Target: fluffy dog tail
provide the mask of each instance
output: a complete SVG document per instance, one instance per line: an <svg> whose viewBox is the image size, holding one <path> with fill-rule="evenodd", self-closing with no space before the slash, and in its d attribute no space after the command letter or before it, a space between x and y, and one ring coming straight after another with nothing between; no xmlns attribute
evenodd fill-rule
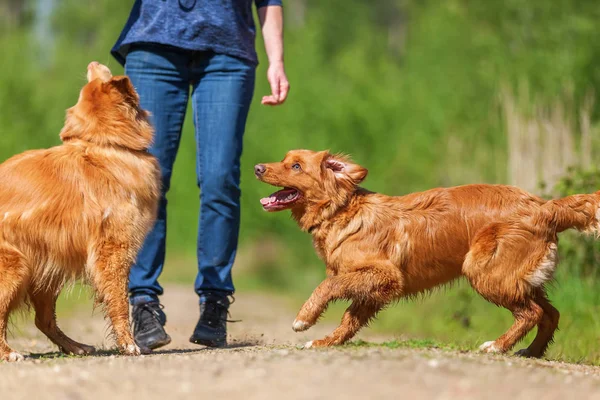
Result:
<svg viewBox="0 0 600 400"><path fill-rule="evenodd" d="M568 229L573 228L583 232L595 233L596 235L600 235L600 191L592 194L580 194L569 196L559 199L549 201L542 207L551 212L556 232L561 232Z"/></svg>

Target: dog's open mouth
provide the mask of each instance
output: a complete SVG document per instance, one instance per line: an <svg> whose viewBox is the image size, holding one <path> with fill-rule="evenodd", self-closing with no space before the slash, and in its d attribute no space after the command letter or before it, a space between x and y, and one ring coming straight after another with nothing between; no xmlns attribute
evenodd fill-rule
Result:
<svg viewBox="0 0 600 400"><path fill-rule="evenodd" d="M301 197L301 193L297 190L292 188L285 188L272 194L268 197L262 198L260 201L265 211L276 211L285 209L290 207L294 203Z"/></svg>

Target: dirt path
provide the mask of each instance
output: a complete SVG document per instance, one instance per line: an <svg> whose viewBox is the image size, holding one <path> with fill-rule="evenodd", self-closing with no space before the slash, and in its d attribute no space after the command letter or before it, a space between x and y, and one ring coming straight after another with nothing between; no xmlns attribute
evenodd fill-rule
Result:
<svg viewBox="0 0 600 400"><path fill-rule="evenodd" d="M58 398L63 399L170 399L200 397L211 399L373 399L395 398L459 399L531 399L600 398L600 368L552 362L523 360L517 358L427 350L391 349L376 347L321 350L300 350L295 347L308 340L320 337L329 332L333 326L318 325L307 332L295 334L290 327L296 311L276 297L239 293L232 309L233 318L244 321L230 326L231 349L211 350L189 344L187 339L195 324L198 310L194 293L188 287L168 286L163 298L168 316L168 330L174 341L162 351L149 356L125 357L110 355L82 358L65 357L53 358L51 354L35 355L56 351L30 324L9 341L16 349L34 354L24 362L16 364L0 363L0 399ZM98 312L92 318L89 311L77 314L61 323L63 329L75 339L109 349L112 341L106 338L106 325ZM367 329L361 337L366 340L393 339L370 336Z"/></svg>

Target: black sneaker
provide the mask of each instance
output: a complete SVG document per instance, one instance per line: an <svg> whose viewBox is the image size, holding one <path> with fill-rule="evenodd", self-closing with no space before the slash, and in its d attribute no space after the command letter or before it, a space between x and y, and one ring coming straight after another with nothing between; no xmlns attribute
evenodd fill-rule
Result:
<svg viewBox="0 0 600 400"><path fill-rule="evenodd" d="M226 295L211 293L201 294L200 303L200 318L190 339L190 342L211 347L224 347L227 343L227 336L228 308L231 303Z"/></svg>
<svg viewBox="0 0 600 400"><path fill-rule="evenodd" d="M154 301L133 306L132 316L133 322L133 328L134 338L138 346L150 349L155 349L166 345L171 342L170 336L165 332L164 327L166 323L166 316L162 309L164 307L158 302Z"/></svg>

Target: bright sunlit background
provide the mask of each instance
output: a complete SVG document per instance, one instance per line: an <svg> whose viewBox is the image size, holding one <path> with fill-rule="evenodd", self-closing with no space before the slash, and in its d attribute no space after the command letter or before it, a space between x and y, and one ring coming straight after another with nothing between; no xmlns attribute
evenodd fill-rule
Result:
<svg viewBox="0 0 600 400"><path fill-rule="evenodd" d="M246 131L242 176L243 215L240 250L233 276L239 290L273 290L305 298L324 276L324 267L314 254L309 235L301 233L287 213L265 214L258 201L272 190L253 179L253 164L280 160L292 148L327 149L349 153L371 172L364 186L393 196L434 187L480 182L515 184L541 195L556 196L600 189L597 165L600 69L600 7L597 0L446 0L290 0L285 3L285 60L292 89L286 105L275 109L260 106L260 97L267 92L266 63L260 35L257 39L260 59L257 87ZM0 0L0 161L28 149L57 145L65 109L73 105L85 80L86 65L93 60L108 64L116 75L123 71L109 53L128 16L132 0ZM561 328L549 356L573 360L600 361L597 333L600 327L599 248L592 239L566 233L559 246L562 262L551 298L562 313ZM510 324L511 316L478 298L466 284L459 284L415 303L401 304L383 313L375 329L474 345L499 334ZM169 196L168 261L162 281L193 284L198 205L192 123L187 120Z"/></svg>

